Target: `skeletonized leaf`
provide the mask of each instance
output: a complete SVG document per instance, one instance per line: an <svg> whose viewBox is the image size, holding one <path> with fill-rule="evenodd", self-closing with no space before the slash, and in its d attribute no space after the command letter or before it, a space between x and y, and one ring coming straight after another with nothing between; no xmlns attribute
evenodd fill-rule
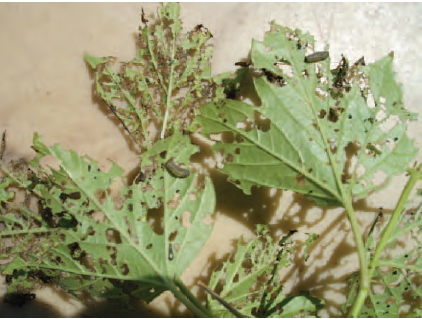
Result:
<svg viewBox="0 0 422 319"><path fill-rule="evenodd" d="M84 58L95 71L96 90L111 110L119 119L135 142L147 151L156 139L151 132L151 122L159 123L159 131L163 129L161 138L168 135L169 129L173 124L177 124L178 129L186 130L190 124L197 108L203 103L209 100L212 94L211 73L210 61L212 53L212 46L207 44L212 36L209 30L201 25L196 26L193 30L186 34L182 34L182 24L180 18L180 7L178 3L169 3L158 8L157 18L149 23L143 18L144 25L139 27L139 49L135 57L131 61L115 63L116 58L110 57L95 57L85 54Z"/></svg>

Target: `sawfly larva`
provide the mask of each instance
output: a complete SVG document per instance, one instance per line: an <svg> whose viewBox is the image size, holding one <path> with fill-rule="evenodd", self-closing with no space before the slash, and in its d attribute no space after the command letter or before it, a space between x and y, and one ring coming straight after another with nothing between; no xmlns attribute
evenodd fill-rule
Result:
<svg viewBox="0 0 422 319"><path fill-rule="evenodd" d="M170 173L171 174L176 177L181 178L185 178L189 176L190 174L189 170L182 168L178 164L173 161L173 158L172 158L166 162L165 166Z"/></svg>
<svg viewBox="0 0 422 319"><path fill-rule="evenodd" d="M325 60L326 59L329 57L329 52L327 51L319 51L321 52L316 52L305 57L304 63L313 63Z"/></svg>
<svg viewBox="0 0 422 319"><path fill-rule="evenodd" d="M174 256L171 242L169 245L169 254L168 258L170 261L173 260Z"/></svg>

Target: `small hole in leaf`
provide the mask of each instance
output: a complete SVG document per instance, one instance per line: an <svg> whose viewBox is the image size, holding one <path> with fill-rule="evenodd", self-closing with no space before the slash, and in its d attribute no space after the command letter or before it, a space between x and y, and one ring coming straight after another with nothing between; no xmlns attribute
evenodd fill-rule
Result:
<svg viewBox="0 0 422 319"><path fill-rule="evenodd" d="M151 243L147 245L146 248L148 250L152 249L153 245L152 243Z"/></svg>
<svg viewBox="0 0 422 319"><path fill-rule="evenodd" d="M319 112L318 118L319 117L321 119L323 119L326 115L327 112L323 109L322 108Z"/></svg>
<svg viewBox="0 0 422 319"><path fill-rule="evenodd" d="M106 238L109 243L113 243L120 244L122 242L121 239L120 234L117 230L111 229L107 229L106 232Z"/></svg>
<svg viewBox="0 0 422 319"><path fill-rule="evenodd" d="M77 200L81 199L81 193L79 192L75 192L70 194L69 193L68 198L75 200Z"/></svg>
<svg viewBox="0 0 422 319"><path fill-rule="evenodd" d="M257 126L257 129L262 131L265 132L269 131L271 127L271 120L267 118L261 114L257 111L255 111L254 114L254 121Z"/></svg>
<svg viewBox="0 0 422 319"><path fill-rule="evenodd" d="M240 148L236 148L234 151L235 154L238 155L239 155L241 151L240 152Z"/></svg>
<svg viewBox="0 0 422 319"><path fill-rule="evenodd" d="M238 143L242 143L244 142L244 138L239 134L236 134L235 141Z"/></svg>
<svg viewBox="0 0 422 319"><path fill-rule="evenodd" d="M234 134L232 132L226 131L222 133L222 136L221 141L226 144L230 144L234 142Z"/></svg>
<svg viewBox="0 0 422 319"><path fill-rule="evenodd" d="M239 281L239 274L236 274L234 278L233 277L233 282L236 283Z"/></svg>
<svg viewBox="0 0 422 319"><path fill-rule="evenodd" d="M313 168L309 168L308 171L309 175L310 174L313 172Z"/></svg>
<svg viewBox="0 0 422 319"><path fill-rule="evenodd" d="M180 224L184 227L188 229L191 227L191 222L190 220L191 216L191 212L189 211L184 211L180 218Z"/></svg>
<svg viewBox="0 0 422 319"><path fill-rule="evenodd" d="M203 219L202 217L201 224L207 225L205 226L209 226L214 222L212 213L208 213L208 215L207 213Z"/></svg>
<svg viewBox="0 0 422 319"><path fill-rule="evenodd" d="M127 264L124 264L120 266L121 273L126 276L129 272L129 268Z"/></svg>
<svg viewBox="0 0 422 319"><path fill-rule="evenodd" d="M163 222L164 212L164 207L162 204L159 208L149 209L147 213L147 220L153 231L158 235L162 235L164 232L164 226Z"/></svg>
<svg viewBox="0 0 422 319"><path fill-rule="evenodd" d="M176 209L179 206L180 202L180 195L177 193L175 193L172 199L167 202L167 204L168 208L172 209Z"/></svg>
<svg viewBox="0 0 422 319"><path fill-rule="evenodd" d="M178 232L176 231L172 232L169 236L168 239L170 242L174 241L176 237Z"/></svg>

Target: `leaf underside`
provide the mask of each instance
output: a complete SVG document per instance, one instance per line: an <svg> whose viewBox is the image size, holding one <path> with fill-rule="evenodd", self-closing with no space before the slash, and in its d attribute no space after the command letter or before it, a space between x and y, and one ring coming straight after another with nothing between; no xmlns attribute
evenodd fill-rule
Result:
<svg viewBox="0 0 422 319"><path fill-rule="evenodd" d="M212 225L203 221L214 213L215 199L211 181L207 178L203 185L198 185L195 173L184 179L175 178L161 166L162 157L148 154L150 160L156 158L156 173L137 184L123 186L119 194L112 197L110 193L113 181L122 179L123 170L113 162L108 172L101 171L94 160L78 156L74 151L65 151L58 145L46 147L37 133L34 137L34 148L38 154L29 167L35 174L15 176L11 173L1 185L1 201L7 204L0 217L2 242L0 258L14 259L2 268L2 273L12 276L18 285L28 280L28 276L16 276L16 270L26 271L26 275L37 270L45 271L47 275L55 276L54 281L68 291L75 293L84 290L95 296L111 298L126 298L130 295L148 301L152 300L171 285L174 277L180 275L200 251L211 233ZM9 199L14 195L6 188L16 182L21 188L29 190L40 199L41 213L35 212L24 205L17 206ZM183 157L187 158L198 149L190 144L189 138L178 133L156 145L165 146L170 154L177 155L183 144ZM51 173L37 165L44 156L53 156L61 167L57 170L50 167Z"/></svg>
<svg viewBox="0 0 422 319"><path fill-rule="evenodd" d="M368 66L355 65L349 68L347 60L335 70L330 70L330 59L317 63L304 63L304 57L314 49L314 37L272 23L271 30L262 42L254 40L252 44L251 57L255 70L264 70L283 80L273 83L265 76L254 77L255 88L262 104L258 107L231 100L221 100L203 105L197 120L203 127L201 134L216 141L213 150L224 155L224 172L248 195L253 185L287 189L304 194L320 206L341 205L348 193L356 198L366 197L370 192L379 190L387 185L393 175L401 174L418 151L406 134L407 122L416 117L404 109L402 91L394 78L392 54ZM377 178L381 175L381 183Z"/></svg>
<svg viewBox="0 0 422 319"><path fill-rule="evenodd" d="M156 136L153 132L151 122L160 126L165 122L170 121L179 129L186 130L190 124L198 107L203 103L210 100L212 93L213 86L211 82L211 66L212 46L208 43L212 36L208 29L199 24L191 31L182 35L182 24L180 18L180 7L178 3L169 3L158 8L158 17L150 22L143 16L143 26L139 26L139 48L135 57L130 61L117 63L115 57L95 57L84 53L84 58L95 71L96 91L122 123L135 142L145 149L149 149L151 142L156 140ZM166 126L166 136L170 135L169 126Z"/></svg>
<svg viewBox="0 0 422 319"><path fill-rule="evenodd" d="M401 218L395 230L388 240L386 247L378 262L377 268L372 279L371 289L366 304L361 308L360 317L388 318L387 317L395 318L407 316L412 317L419 317L418 312L422 303L422 289L419 283L422 272L422 239L420 235L422 228L422 205L419 203L414 209L415 205L414 200L408 202L408 208L402 213ZM379 241L384 229L390 220L387 218L381 223L378 217L375 221L366 241L366 250L373 254ZM359 274L355 273L349 278L350 288L346 302L343 307L343 312L346 313L355 300L359 283Z"/></svg>

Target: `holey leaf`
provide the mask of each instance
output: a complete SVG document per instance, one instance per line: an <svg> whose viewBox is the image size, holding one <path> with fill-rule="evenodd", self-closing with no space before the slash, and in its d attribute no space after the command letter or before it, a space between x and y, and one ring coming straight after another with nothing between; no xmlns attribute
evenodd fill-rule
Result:
<svg viewBox="0 0 422 319"><path fill-rule="evenodd" d="M38 152L37 161L32 161L32 169L40 179L34 179L33 191L40 199L42 221L38 226L44 232L47 225L50 231L45 237L29 237L36 230L13 226L21 219L26 220L24 211L15 212L9 223L4 217L0 221L6 224L7 233L1 234L18 242L26 242L28 247L12 254L2 254L1 257L14 258L10 267L1 269L12 275L14 269L38 269L44 271L58 270L62 274L55 277L56 283L77 296L80 290L85 290L95 296L127 299L129 295L149 302L164 291L174 286L173 279L182 273L200 251L211 233L212 225L206 218L214 213L215 201L213 186L208 178L200 184L195 173L183 179L174 177L160 164L141 182L123 186L119 194L111 196L112 182L122 180L123 170L113 163L108 172L100 170L96 162L91 159L82 157L71 151L65 151L58 145L46 147L37 133L34 137L34 149ZM198 149L190 144L189 139L178 133L167 140L160 141L156 146L165 144L169 155L177 157L176 153L182 151L185 159ZM52 168L48 171L34 164L44 156L53 156L61 167L57 170ZM151 162L158 162L150 152L148 157ZM6 194L2 200L8 199Z"/></svg>
<svg viewBox="0 0 422 319"><path fill-rule="evenodd" d="M169 3L158 8L158 16L155 20L147 19L142 10L142 19L143 26L139 26L139 50L131 61L117 63L117 57L94 57L85 53L84 58L95 71L96 90L136 143L146 150L150 148L152 142L156 140L156 136L152 132L161 132L161 138L166 137L171 124L177 124L180 129L186 130L191 123L195 113L201 104L210 101L213 89L210 61L212 54L212 46L208 43L212 36L209 30L202 25L198 25L190 32L182 33L182 24L180 18L180 7L178 3ZM159 129L151 130L152 125Z"/></svg>
<svg viewBox="0 0 422 319"><path fill-rule="evenodd" d="M238 240L236 252L232 261L227 261L221 270L213 272L210 281L210 290L216 290L220 281L224 283L223 288L219 295L243 316L248 317L261 317L265 318L292 317L299 314L314 315L323 307L324 302L305 293L303 295L286 297L282 291L283 287L280 282L279 270L291 264L293 256L301 245L295 245L291 237L295 232L291 232L275 244L268 232L268 227L263 225L257 225L257 238L242 245L242 237ZM213 312L219 317L233 317L232 313L220 303L209 296L208 301ZM311 245L313 240L311 235L303 245Z"/></svg>
<svg viewBox="0 0 422 319"><path fill-rule="evenodd" d="M203 128L201 134L216 141L213 150L224 154L223 171L248 195L252 186L265 186L291 190L304 194L319 205L338 205L344 203L345 196L353 195L358 199L386 186L392 177L403 172L418 150L406 134L407 122L416 117L404 109L402 91L394 78L392 54L368 66L362 66L361 59L349 68L347 60L343 58L336 70L330 70L330 59L315 63L304 63L305 56L313 52L314 38L308 34L302 34L300 30L291 30L272 23L271 29L262 42L254 40L252 44L251 57L255 70L264 70L263 75L254 78L255 87L262 106L256 107L234 100L221 100L201 106L198 122Z"/></svg>
<svg viewBox="0 0 422 319"><path fill-rule="evenodd" d="M415 314L419 311L422 298L422 288L419 283L422 270L422 240L421 236L422 224L422 203L419 196L408 201L393 232L386 239L386 244L378 260L371 282L368 299L360 311L359 317L395 318L400 317L419 317ZM381 215L380 213L373 223L367 238L365 250L373 257L383 234L392 216L389 216L381 222ZM346 302L342 307L345 315L356 298L360 275L356 272L349 278L350 286Z"/></svg>

